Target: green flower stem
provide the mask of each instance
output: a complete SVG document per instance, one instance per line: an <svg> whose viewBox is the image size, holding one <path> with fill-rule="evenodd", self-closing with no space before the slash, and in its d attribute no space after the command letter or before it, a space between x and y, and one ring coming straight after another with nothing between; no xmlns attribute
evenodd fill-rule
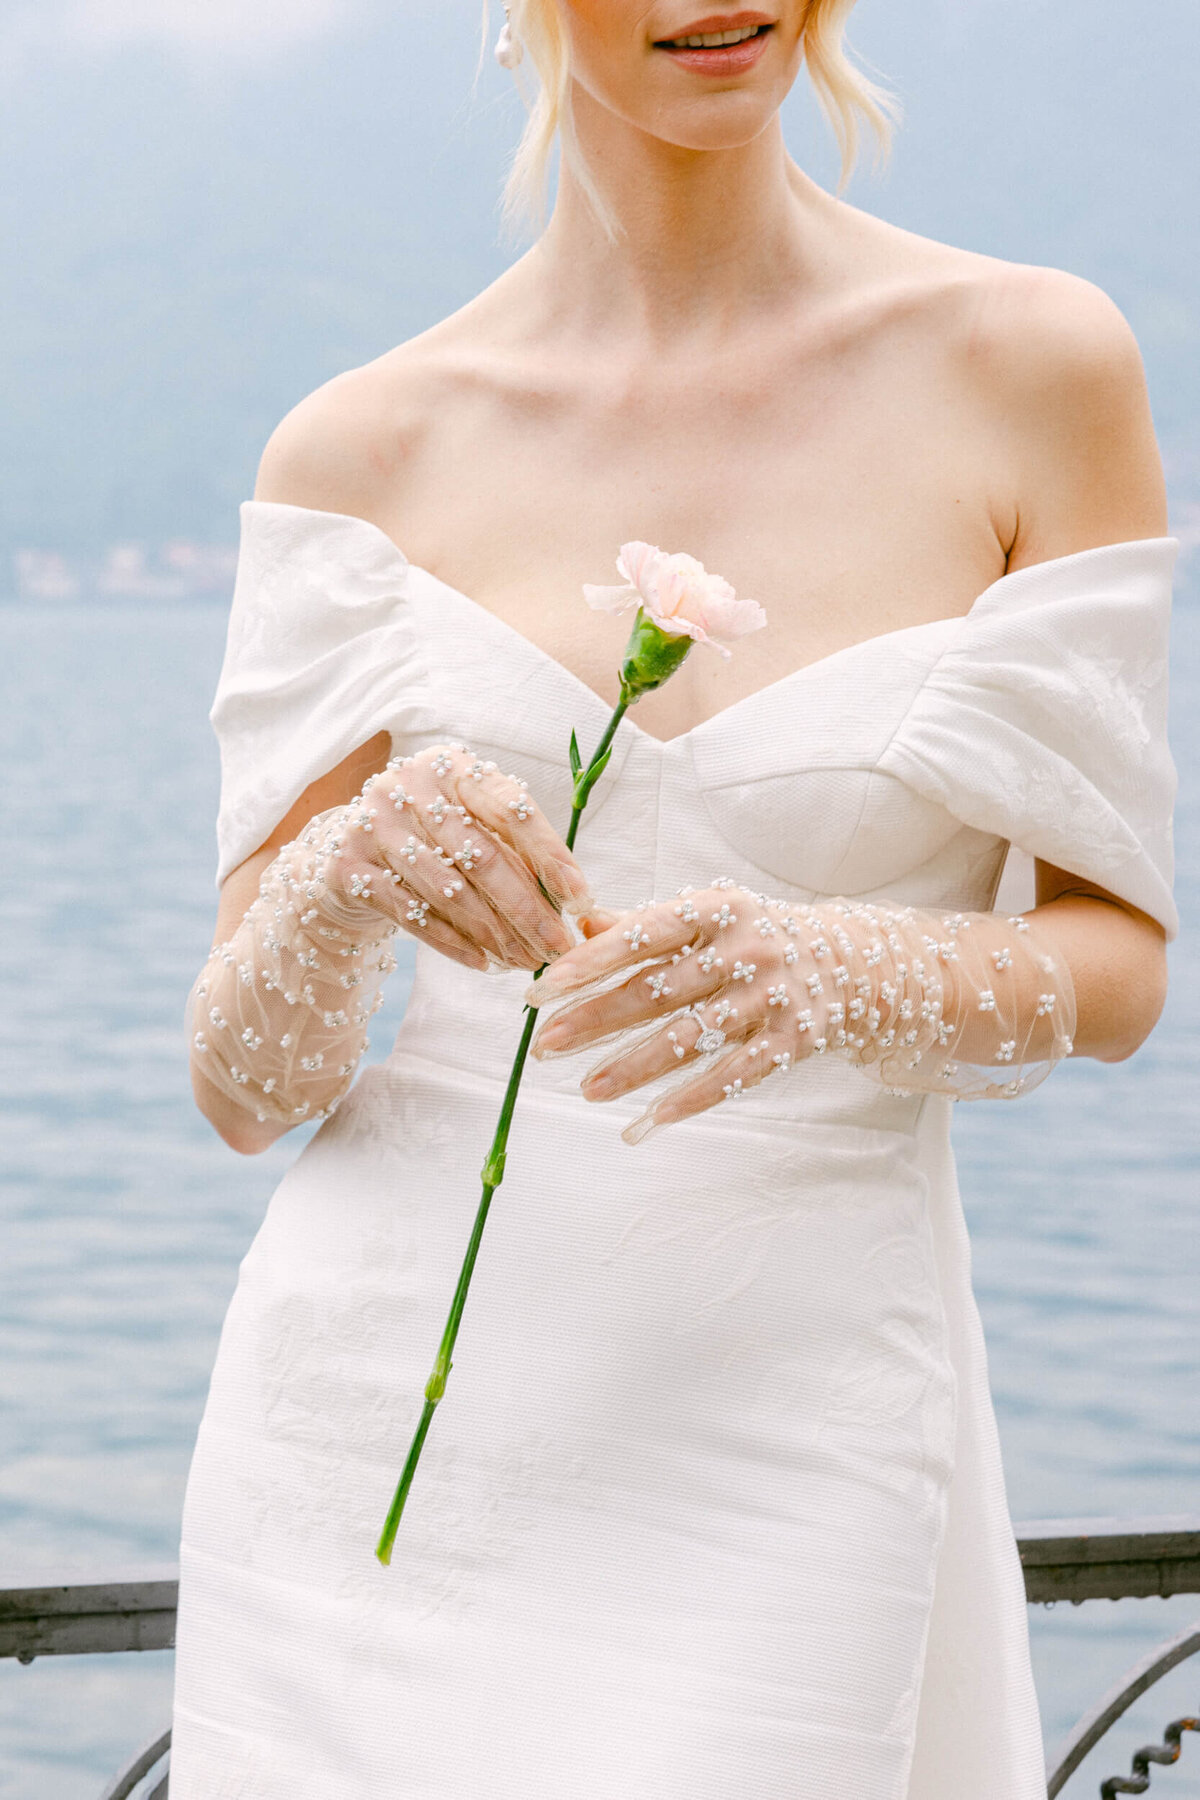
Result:
<svg viewBox="0 0 1200 1800"><path fill-rule="evenodd" d="M438 1354L425 1391L425 1404L375 1553L382 1564L389 1565L403 1510L435 1409L443 1395L452 1363L451 1359L491 1201L504 1176L507 1145L516 1102L537 1017L536 1009L528 1005L521 1038L513 1063L493 1142L482 1169L483 1185L482 1195ZM573 849L580 821L592 788L607 764L618 725L636 695L629 695L623 683L621 699L586 770L576 774L571 818L565 844ZM543 964L533 975L536 981L547 965Z"/></svg>
<svg viewBox="0 0 1200 1800"><path fill-rule="evenodd" d="M576 779L571 818L565 840L568 849L573 850L581 818L592 789L608 762L612 743L619 725L634 697L627 694L623 686L620 700L586 770ZM538 970L535 979L542 973Z"/></svg>

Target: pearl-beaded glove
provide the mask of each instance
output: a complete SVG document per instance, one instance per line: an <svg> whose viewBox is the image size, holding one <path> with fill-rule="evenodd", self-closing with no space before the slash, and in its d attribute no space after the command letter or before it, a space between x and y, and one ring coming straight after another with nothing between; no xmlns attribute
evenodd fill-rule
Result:
<svg viewBox="0 0 1200 1800"><path fill-rule="evenodd" d="M230 942L215 946L188 999L188 1027L194 1063L210 1083L258 1118L288 1125L328 1116L345 1096L367 1043L366 1023L382 1003L381 985L396 964L389 943L400 928L471 968L537 968L575 942L558 911L579 911L591 904L585 877L523 784L461 746L435 746L370 777L357 800L319 815L265 869L257 896Z"/></svg>
<svg viewBox="0 0 1200 1800"><path fill-rule="evenodd" d="M552 965L528 996L537 1005L570 1000L540 1027L531 1050L535 1057L572 1053L620 1037L625 1040L588 1074L581 1086L588 1099L612 1099L685 1066L692 1070L622 1134L636 1144L654 1128L741 1096L767 1076L785 1071L813 1055L838 1054L897 1092L938 1092L960 1099L1015 1096L1039 1083L1072 1048L1074 994L1069 969L1028 920L990 913L948 913L836 900L809 905L776 901L720 880L704 891L684 889L675 901L638 907Z"/></svg>
<svg viewBox="0 0 1200 1800"><path fill-rule="evenodd" d="M381 984L397 963L388 946L398 926L371 904L371 888L361 884L356 902L340 897L329 885L330 862L337 856L350 808L338 808L314 818L299 839L285 847L263 873L258 894L231 941L215 946L189 997L187 1017L194 1061L210 1083L258 1118L290 1125L330 1115L346 1092L367 1044L367 1021L382 1002Z"/></svg>

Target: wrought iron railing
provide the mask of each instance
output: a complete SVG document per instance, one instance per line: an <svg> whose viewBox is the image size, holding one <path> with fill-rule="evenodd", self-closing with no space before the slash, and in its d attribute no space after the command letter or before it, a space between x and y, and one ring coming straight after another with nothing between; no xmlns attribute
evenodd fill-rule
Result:
<svg viewBox="0 0 1200 1800"><path fill-rule="evenodd" d="M1200 1518L1175 1517L1159 1519L1033 1522L1016 1527L1028 1601L1042 1603L1200 1593ZM165 1567L123 1572L89 1580L42 1580L0 1585L0 1656L28 1663L41 1656L161 1650L173 1647L178 1586L177 1570ZM1167 1673L1200 1652L1200 1621L1139 1660L1076 1726L1050 1762L1047 1800L1055 1800L1085 1759L1122 1715ZM1171 1720L1160 1743L1137 1751L1129 1776L1113 1775L1100 1785L1101 1800L1149 1792L1152 1767L1179 1762L1186 1733L1200 1732L1200 1716ZM103 1800L167 1800L170 1730L143 1748L103 1791Z"/></svg>
<svg viewBox="0 0 1200 1800"><path fill-rule="evenodd" d="M1191 1516L1140 1520L1042 1521L1016 1526L1028 1601L1041 1602L1157 1597L1200 1593L1200 1520ZM1200 1622L1161 1645L1130 1668L1089 1713L1078 1722L1053 1757L1048 1770L1048 1800L1055 1800L1080 1765L1122 1715L1163 1676L1200 1651ZM1130 1776L1113 1775L1099 1786L1101 1800L1150 1791L1150 1765L1178 1762L1184 1733L1200 1730L1200 1718L1190 1716L1169 1722L1162 1743L1138 1751Z"/></svg>

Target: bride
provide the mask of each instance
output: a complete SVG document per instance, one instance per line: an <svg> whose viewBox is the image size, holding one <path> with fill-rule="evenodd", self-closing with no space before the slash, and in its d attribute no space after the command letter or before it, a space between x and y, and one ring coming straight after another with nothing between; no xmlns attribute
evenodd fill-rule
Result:
<svg viewBox="0 0 1200 1800"><path fill-rule="evenodd" d="M1165 709L1167 619L1175 554L1138 348L1113 302L1083 279L947 247L876 220L821 189L785 152L778 109L804 65L851 161L860 122L887 138L887 99L846 61L840 37L852 0L777 0L750 12L701 0L514 0L499 51L537 90L510 197L533 202L556 134L564 152L554 213L532 249L461 313L310 396L275 431L248 503L228 647L213 714L223 756L217 945L191 996L189 1031L197 1103L235 1151L258 1152L303 1117L326 1121L276 1191L231 1302L193 1465L184 1516L172 1800L810 1800L1045 1800L1024 1608L948 1134L955 1097L1005 1104L1071 1053L1115 1062L1135 1052L1159 1017L1173 912ZM625 621L586 609L580 587L609 581L622 544L690 553L767 613L727 661L702 645L621 724L573 853L567 850L570 730L590 755L615 704ZM549 963L532 996L543 1016L456 1353L456 1373L418 1469L390 1569L371 1554L410 1439L468 1235L531 973ZM392 1055L353 1079L398 927L419 940L415 987Z"/></svg>

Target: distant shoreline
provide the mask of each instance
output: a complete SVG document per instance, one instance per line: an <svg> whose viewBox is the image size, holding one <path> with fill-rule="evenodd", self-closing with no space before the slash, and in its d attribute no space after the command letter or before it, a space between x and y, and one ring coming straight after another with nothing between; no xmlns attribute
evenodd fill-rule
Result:
<svg viewBox="0 0 1200 1800"><path fill-rule="evenodd" d="M20 600L33 604L132 602L147 603L226 599L232 594L237 564L237 546L174 538L158 543L136 540L121 540L90 556L32 547L18 548L12 555L8 590Z"/></svg>

